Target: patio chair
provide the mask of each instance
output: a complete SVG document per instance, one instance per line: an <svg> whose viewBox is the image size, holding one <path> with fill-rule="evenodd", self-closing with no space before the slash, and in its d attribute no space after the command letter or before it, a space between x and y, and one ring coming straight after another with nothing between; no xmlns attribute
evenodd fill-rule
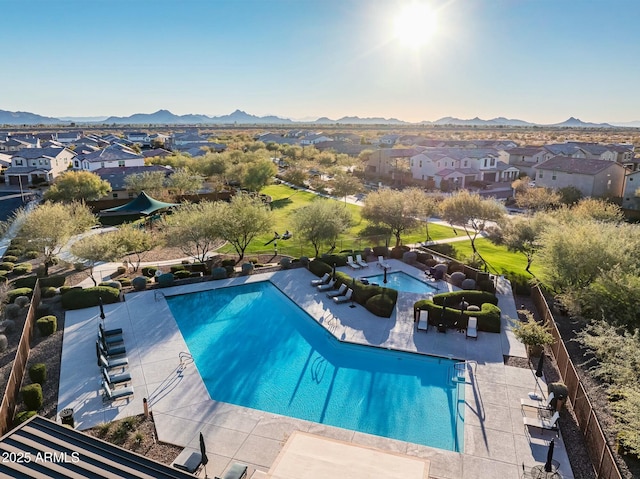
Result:
<svg viewBox="0 0 640 479"><path fill-rule="evenodd" d="M353 293L353 289L349 288L346 293L345 295L334 297L333 300L336 304L344 303L350 301L352 297Z"/></svg>
<svg viewBox="0 0 640 479"><path fill-rule="evenodd" d="M98 359L98 366L99 366L108 370L110 369L123 368L128 365L128 358L126 357L107 359L100 351Z"/></svg>
<svg viewBox="0 0 640 479"><path fill-rule="evenodd" d="M102 333L100 328L98 331L98 337L101 342L106 345L113 345L121 343L125 342L124 341L123 337L121 335L105 336Z"/></svg>
<svg viewBox="0 0 640 479"><path fill-rule="evenodd" d="M126 383L131 381L131 375L128 373L123 373L111 375L108 372L105 368L101 368L102 375L104 379L108 386L112 386Z"/></svg>
<svg viewBox="0 0 640 479"><path fill-rule="evenodd" d="M102 334L105 337L122 335L124 333L123 332L122 328L117 328L105 330L102 324L100 322L99 326L99 330Z"/></svg>
<svg viewBox="0 0 640 479"><path fill-rule="evenodd" d="M552 409L551 403L555 396L553 390L548 396L546 402L541 400L537 400L529 398L521 398L521 407L531 407L539 409Z"/></svg>
<svg viewBox="0 0 640 479"><path fill-rule="evenodd" d="M103 398L104 402L110 401L114 401L120 399L127 398L134 395L134 391L133 387L126 387L115 390L108 385L103 382L102 387L104 393Z"/></svg>
<svg viewBox="0 0 640 479"><path fill-rule="evenodd" d="M100 351L107 359L111 359L111 357L116 356L120 356L126 354L126 348L123 346L108 346L99 341L100 340L96 341L96 342Z"/></svg>
<svg viewBox="0 0 640 479"><path fill-rule="evenodd" d="M356 270L361 268L361 266L354 261L352 256L348 256L347 261L347 265L351 267L352 269Z"/></svg>
<svg viewBox="0 0 640 479"><path fill-rule="evenodd" d="M523 422L525 426L536 427L545 430L552 430L557 431L558 427L557 422L559 418L559 412L556 411L551 418L547 418L539 417L535 418L531 417L523 417Z"/></svg>
<svg viewBox="0 0 640 479"><path fill-rule="evenodd" d="M384 269L390 268L390 264L385 261L383 256L378 256L377 266L380 267Z"/></svg>
<svg viewBox="0 0 640 479"><path fill-rule="evenodd" d="M368 263L362 258L361 254L357 254L356 257L356 263L363 268L368 267Z"/></svg>
<svg viewBox="0 0 640 479"><path fill-rule="evenodd" d="M468 323L466 331L466 338L472 338L477 340L478 335L477 330L477 317L469 317L468 319Z"/></svg>
<svg viewBox="0 0 640 479"><path fill-rule="evenodd" d="M326 293L327 297L331 298L340 296L344 295L347 290L347 286L346 283L342 283L339 288L338 290Z"/></svg>
<svg viewBox="0 0 640 479"><path fill-rule="evenodd" d="M201 467L202 457L200 453L195 451L191 451L184 449L180 454L174 461L172 465L176 468L193 474Z"/></svg>
<svg viewBox="0 0 640 479"><path fill-rule="evenodd" d="M231 467L227 471L222 478L215 477L218 479L245 479L247 476L247 472L248 466L244 464L238 463L233 463Z"/></svg>
<svg viewBox="0 0 640 479"><path fill-rule="evenodd" d="M336 281L335 279L331 279L328 283L317 286L318 291L327 291L331 289L335 286Z"/></svg>
<svg viewBox="0 0 640 479"><path fill-rule="evenodd" d="M426 332L428 331L428 311L426 310L419 310L419 312L417 330L420 331L422 330Z"/></svg>
<svg viewBox="0 0 640 479"><path fill-rule="evenodd" d="M330 273L325 273L321 278L317 279L311 280L311 285L314 286L325 284L329 281L331 277Z"/></svg>

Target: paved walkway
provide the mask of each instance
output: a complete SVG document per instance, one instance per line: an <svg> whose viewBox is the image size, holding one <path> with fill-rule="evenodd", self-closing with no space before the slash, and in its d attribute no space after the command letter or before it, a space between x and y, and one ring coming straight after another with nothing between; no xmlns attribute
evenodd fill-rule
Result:
<svg viewBox="0 0 640 479"><path fill-rule="evenodd" d="M524 430L519 400L535 387L536 379L531 370L504 366L503 355L526 357L524 346L513 338L506 316L517 317L509 283L500 279L498 294L504 317L500 334L480 332L477 341L468 340L461 333L416 332L412 307L416 296L401 292L395 313L388 319L375 317L359 306L336 305L307 285L314 276L304 268L230 279L128 294L125 302L105 306L107 327L123 327L135 395L132 400L103 405L99 392L100 384L99 371L95 363L95 340L99 314L98 307L66 312L58 408L73 408L77 426L83 430L99 423L143 413L142 398L147 398L154 415L159 440L198 450L198 434L203 431L210 461L207 470L209 475L220 475L233 462L243 462L260 471L269 471L289 436L296 430L429 460L429 477L445 479L471 479L488 477L518 478L523 464L529 467L544 462L551 433L542 434ZM211 399L193 362L179 359L189 352L163 296L265 280L270 280L339 340L473 361L467 369L464 452L457 453L347 430L218 402ZM556 441L555 457L561 464L562 477L572 477L562 441ZM420 277L420 271L399 261L390 260L393 268ZM439 283L440 291L449 288L445 283Z"/></svg>

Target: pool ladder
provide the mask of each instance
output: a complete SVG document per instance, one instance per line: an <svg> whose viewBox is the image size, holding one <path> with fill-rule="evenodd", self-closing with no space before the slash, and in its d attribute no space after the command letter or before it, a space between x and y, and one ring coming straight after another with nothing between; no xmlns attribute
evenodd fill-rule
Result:
<svg viewBox="0 0 640 479"><path fill-rule="evenodd" d="M185 352L183 351L179 353L179 360L180 364L178 368L179 373L180 372L184 371L185 368L186 370L187 365L193 363L194 361L193 357L189 352Z"/></svg>
<svg viewBox="0 0 640 479"><path fill-rule="evenodd" d="M462 383L469 384L471 383L470 377L468 381L467 372L468 371L475 375L477 367L477 361L473 360L468 360L466 361L462 361L455 363L453 367L450 371L450 376L451 383L460 384Z"/></svg>

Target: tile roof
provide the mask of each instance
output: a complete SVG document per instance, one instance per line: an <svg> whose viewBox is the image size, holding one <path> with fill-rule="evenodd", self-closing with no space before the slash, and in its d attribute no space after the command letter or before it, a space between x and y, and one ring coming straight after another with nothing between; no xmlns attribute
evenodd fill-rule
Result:
<svg viewBox="0 0 640 479"><path fill-rule="evenodd" d="M144 158L140 155L127 148L120 145L111 145L101 150L91 153L83 155L79 155L78 159L82 161L95 162L124 160L131 159L139 159Z"/></svg>
<svg viewBox="0 0 640 479"><path fill-rule="evenodd" d="M63 147L51 146L52 147L40 148L27 148L20 151L13 155L14 157L18 157L26 159L35 159L44 157L51 158L55 158L61 153L66 150L68 152L73 152Z"/></svg>
<svg viewBox="0 0 640 479"><path fill-rule="evenodd" d="M152 166L124 167L100 168L94 171L100 178L110 183L112 190L124 190L127 177L133 174L139 174L149 172L162 171L167 176L173 173L173 169L158 165L150 165Z"/></svg>
<svg viewBox="0 0 640 479"><path fill-rule="evenodd" d="M591 175L597 174L613 165L619 165L618 162L594 159L577 158L560 156L556 156L544 162L534 166L534 168L542 170L558 171L568 173Z"/></svg>

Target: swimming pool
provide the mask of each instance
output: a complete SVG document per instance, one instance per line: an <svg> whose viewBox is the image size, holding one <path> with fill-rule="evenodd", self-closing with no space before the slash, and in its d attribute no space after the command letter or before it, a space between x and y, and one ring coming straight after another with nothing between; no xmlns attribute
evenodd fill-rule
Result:
<svg viewBox="0 0 640 479"><path fill-rule="evenodd" d="M394 272L392 273L387 273L387 283L383 284L384 278L384 274L380 274L372 276L363 277L371 283L374 283L404 292L418 293L420 294L437 292L437 287L415 278L403 272Z"/></svg>
<svg viewBox="0 0 640 479"><path fill-rule="evenodd" d="M460 452L463 442L464 387L452 381L455 361L339 342L272 284L266 281L166 298L168 303L210 395L215 400L329 425Z"/></svg>

